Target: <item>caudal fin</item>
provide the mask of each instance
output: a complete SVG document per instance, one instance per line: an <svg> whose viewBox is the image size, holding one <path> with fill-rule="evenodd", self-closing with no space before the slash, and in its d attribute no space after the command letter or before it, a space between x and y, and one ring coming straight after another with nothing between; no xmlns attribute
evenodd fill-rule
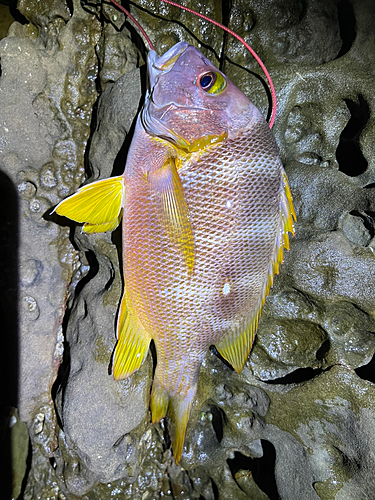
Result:
<svg viewBox="0 0 375 500"><path fill-rule="evenodd" d="M59 203L54 211L58 214L69 218L77 222L84 223L83 232L94 233L109 231L113 231L118 225L121 218L125 192L122 175L94 182L79 189L76 193Z"/></svg>
<svg viewBox="0 0 375 500"><path fill-rule="evenodd" d="M166 389L159 384L157 380L154 380L151 396L151 401L152 423L158 422L166 416L169 417L168 424L168 430L170 435L174 457L176 465L179 463L181 456L188 422L192 405L196 391L196 387L192 388L184 395L177 394L170 395Z"/></svg>

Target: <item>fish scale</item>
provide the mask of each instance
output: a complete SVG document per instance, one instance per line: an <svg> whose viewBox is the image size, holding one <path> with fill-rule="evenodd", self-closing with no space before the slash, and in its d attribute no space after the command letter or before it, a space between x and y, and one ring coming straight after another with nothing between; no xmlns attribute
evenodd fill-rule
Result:
<svg viewBox="0 0 375 500"><path fill-rule="evenodd" d="M288 248L288 232L293 233L294 210L286 176L279 158L276 143L264 119L247 98L195 48L181 41L159 59L152 50L148 57L150 88L136 125L123 176L96 182L84 187L56 207L56 212L83 223L83 232L98 232L115 229L123 211L123 269L125 285L117 322L117 342L113 364L113 375L116 380L127 377L140 367L147 354L150 342L154 340L157 360L151 395L152 422L167 416L176 464L180 460L187 424L197 387L199 369L209 347L212 343L237 372L241 371L252 346L263 304L283 258L283 247ZM199 86L204 77L204 88Z"/></svg>

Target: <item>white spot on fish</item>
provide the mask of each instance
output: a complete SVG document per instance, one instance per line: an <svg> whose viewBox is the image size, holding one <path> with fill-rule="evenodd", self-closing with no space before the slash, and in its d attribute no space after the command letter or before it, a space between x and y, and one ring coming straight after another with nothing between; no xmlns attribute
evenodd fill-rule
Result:
<svg viewBox="0 0 375 500"><path fill-rule="evenodd" d="M231 289L230 285L228 281L226 281L223 287L222 292L224 296L228 295L230 293Z"/></svg>
<svg viewBox="0 0 375 500"><path fill-rule="evenodd" d="M232 201L228 200L226 202L226 206L227 208L231 208L233 205Z"/></svg>

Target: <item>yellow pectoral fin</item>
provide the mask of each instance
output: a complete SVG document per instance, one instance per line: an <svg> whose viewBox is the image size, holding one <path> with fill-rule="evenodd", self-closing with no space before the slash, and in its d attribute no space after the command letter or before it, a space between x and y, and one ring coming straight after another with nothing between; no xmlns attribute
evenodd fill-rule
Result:
<svg viewBox="0 0 375 500"><path fill-rule="evenodd" d="M215 345L222 357L229 362L237 373L241 372L252 347L260 316L262 306L260 306L255 315L235 329L235 330L227 335Z"/></svg>
<svg viewBox="0 0 375 500"><path fill-rule="evenodd" d="M176 167L174 159L170 157L163 167L154 172L151 172L148 176L151 189L156 196L157 210L159 219L173 244L177 246L183 255L188 271L192 272L194 266L195 250L193 233L189 217L188 207L186 202L182 185Z"/></svg>
<svg viewBox="0 0 375 500"><path fill-rule="evenodd" d="M83 234L84 233L97 233L109 231L112 231L117 228L121 220L122 216L122 210L120 210L120 213L118 217L113 221L103 224L91 224L85 223L82 229Z"/></svg>
<svg viewBox="0 0 375 500"><path fill-rule="evenodd" d="M81 188L74 194L57 205L54 211L58 214L66 217L78 222L87 224L84 229L84 232L102 232L114 229L118 225L119 217L123 204L125 191L122 176L119 176L94 182ZM93 225L99 226L94 230Z"/></svg>
<svg viewBox="0 0 375 500"><path fill-rule="evenodd" d="M118 341L115 350L113 361L112 370L113 378L116 380L124 379L139 369L147 355L150 341L150 338L136 319L130 313L126 305L125 291L124 293L120 308L117 326L117 335Z"/></svg>

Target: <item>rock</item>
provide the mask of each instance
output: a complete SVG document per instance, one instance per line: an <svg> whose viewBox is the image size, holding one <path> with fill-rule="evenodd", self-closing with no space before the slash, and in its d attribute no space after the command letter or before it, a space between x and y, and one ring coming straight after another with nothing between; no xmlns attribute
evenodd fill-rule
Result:
<svg viewBox="0 0 375 500"><path fill-rule="evenodd" d="M1 41L0 160L4 229L1 234L5 255L3 313L5 327L14 333L19 316L20 358L20 392L17 399L21 420L27 423L32 450L30 471L23 484L24 499L55 497L104 499L115 498L142 500L157 498L263 500L372 498L374 470L373 444L374 324L374 216L375 154L373 146L374 87L372 70L375 9L372 0L285 2L275 0L225 3L193 2L192 7L234 28L259 52L275 82L279 108L274 130L291 186L297 213L296 235L264 308L254 348L242 373L237 375L212 349L204 359L180 465L173 465L166 421L152 427L148 410L153 358L150 354L141 369L126 381L114 382L108 373L113 350L116 315L122 288L120 263L122 231L86 236L60 219L53 223L45 213L84 182L122 174L133 125L145 86L145 69L136 69L146 55L140 36L110 3L51 0L44 2L18 2L26 24L12 23L8 36ZM182 39L198 45L267 114L268 100L257 65L237 41L189 13L156 1L141 2L131 8L161 53ZM6 394L14 400L17 375L14 366ZM16 347L10 342L5 352L14 355Z"/></svg>

